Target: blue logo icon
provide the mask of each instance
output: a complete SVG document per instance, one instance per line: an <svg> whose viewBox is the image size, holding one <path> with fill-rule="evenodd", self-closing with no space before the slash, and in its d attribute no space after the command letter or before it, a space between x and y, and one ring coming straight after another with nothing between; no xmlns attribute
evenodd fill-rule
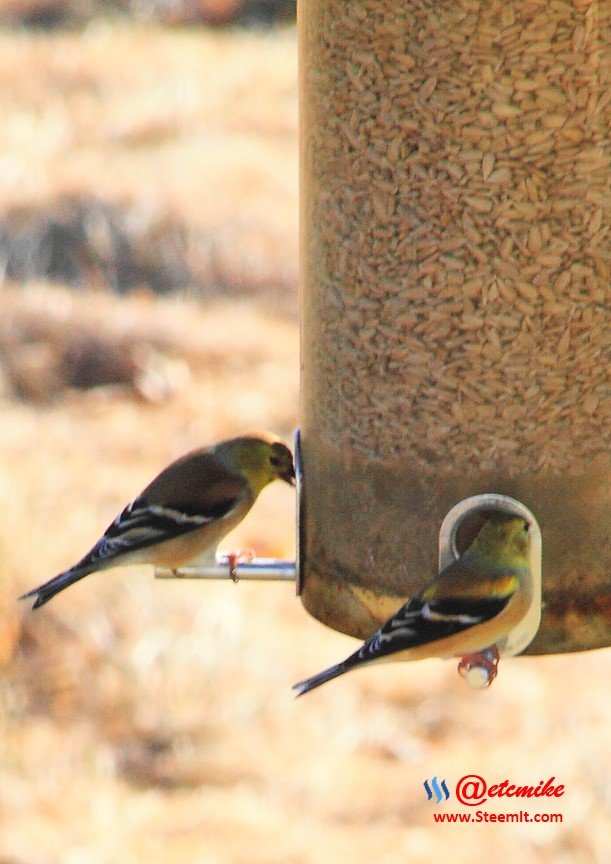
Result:
<svg viewBox="0 0 611 864"><path fill-rule="evenodd" d="M433 798L433 792L436 798L436 803L438 804L445 798L446 801L451 797L447 787L445 780L442 780L440 785L436 776L434 776L429 786L429 781L425 780L423 784L429 801Z"/></svg>

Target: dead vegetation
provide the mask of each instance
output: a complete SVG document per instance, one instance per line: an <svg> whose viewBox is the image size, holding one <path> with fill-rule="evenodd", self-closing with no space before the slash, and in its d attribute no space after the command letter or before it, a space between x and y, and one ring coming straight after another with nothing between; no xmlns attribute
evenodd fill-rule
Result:
<svg viewBox="0 0 611 864"><path fill-rule="evenodd" d="M8 209L0 221L0 261L4 278L16 282L41 279L82 290L108 290L119 294L146 291L162 295L178 291L206 300L222 296L264 297L270 305L285 305L287 310L294 308L296 288L293 280L279 268L273 273L262 274L245 260L236 236L222 227L212 230L203 225L200 231L187 225L179 214L172 215L160 209L149 209L134 202L130 205L65 195L45 203Z"/></svg>
<svg viewBox="0 0 611 864"><path fill-rule="evenodd" d="M101 319L95 296L88 295L85 302L79 302L79 298L64 291L49 292L43 289L24 291L6 286L3 291L0 327L0 393L6 398L16 398L38 402L51 402L74 390L104 389L107 394L123 392L151 402L162 401L169 398L189 380L190 368L183 355L183 348L178 339L143 332L137 321L126 316ZM100 297L102 306L106 298Z"/></svg>
<svg viewBox="0 0 611 864"><path fill-rule="evenodd" d="M272 310L296 311L297 249L296 58L292 33L282 31L253 51L253 35L140 29L96 25L81 34L0 33L0 112L9 119L0 129L3 183L0 189L0 259L3 275L20 280L42 277L82 289L109 289L122 293L143 289L162 294L179 290L207 300L222 296L252 296Z"/></svg>
<svg viewBox="0 0 611 864"><path fill-rule="evenodd" d="M126 18L175 26L208 25L270 26L280 21L293 20L295 15L295 0L155 0L154 4L135 0L0 0L0 23L12 26L27 26L45 29L82 27L96 18Z"/></svg>

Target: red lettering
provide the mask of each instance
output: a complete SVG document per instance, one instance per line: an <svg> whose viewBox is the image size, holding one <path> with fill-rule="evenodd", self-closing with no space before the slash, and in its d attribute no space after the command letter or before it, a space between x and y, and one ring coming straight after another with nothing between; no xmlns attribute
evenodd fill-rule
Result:
<svg viewBox="0 0 611 864"><path fill-rule="evenodd" d="M549 797L553 794L554 790L553 781L556 778L553 776L547 780L543 786L539 794L542 796L544 795ZM543 781L540 782L543 783Z"/></svg>
<svg viewBox="0 0 611 864"><path fill-rule="evenodd" d="M554 785L555 775L545 780L540 780L537 785L515 785L506 779L487 788L486 781L480 775L466 775L459 780L456 787L456 796L461 803L470 806L482 805L490 797L518 797L522 798L541 797L560 797L564 795L566 787L562 784Z"/></svg>

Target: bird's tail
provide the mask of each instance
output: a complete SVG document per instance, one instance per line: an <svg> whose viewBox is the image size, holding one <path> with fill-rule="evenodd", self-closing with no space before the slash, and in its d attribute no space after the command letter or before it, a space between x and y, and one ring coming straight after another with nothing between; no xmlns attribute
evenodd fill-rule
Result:
<svg viewBox="0 0 611 864"><path fill-rule="evenodd" d="M353 664L348 662L350 658L317 674L309 678L295 684L292 689L296 690L298 697L323 684L343 674L351 668Z"/></svg>
<svg viewBox="0 0 611 864"><path fill-rule="evenodd" d="M35 598L32 608L33 610L45 604L57 594L66 588L93 572L93 569L85 566L76 566L65 571L38 587L26 593L19 598L21 600Z"/></svg>

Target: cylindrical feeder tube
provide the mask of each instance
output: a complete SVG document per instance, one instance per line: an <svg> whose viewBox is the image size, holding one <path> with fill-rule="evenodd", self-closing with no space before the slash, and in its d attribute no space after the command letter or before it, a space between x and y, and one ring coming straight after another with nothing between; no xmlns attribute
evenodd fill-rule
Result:
<svg viewBox="0 0 611 864"><path fill-rule="evenodd" d="M302 277L302 368L301 443L304 476L301 569L302 600L309 612L332 627L365 639L406 597L422 588L436 572L439 526L458 501L479 493L504 493L524 503L536 516L543 535L543 618L529 654L571 651L609 645L610 637L608 326L605 205L608 162L603 148L608 122L608 66L603 61L610 7L597 0L544 3L516 0L304 0L299 4L301 115Z"/></svg>

